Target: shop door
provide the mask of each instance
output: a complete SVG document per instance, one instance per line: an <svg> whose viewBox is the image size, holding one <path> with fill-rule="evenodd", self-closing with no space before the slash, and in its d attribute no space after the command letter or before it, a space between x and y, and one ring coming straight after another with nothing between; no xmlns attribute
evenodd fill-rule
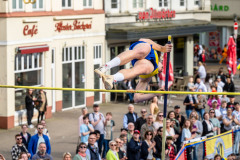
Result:
<svg viewBox="0 0 240 160"><path fill-rule="evenodd" d="M100 67L102 63L101 64L102 60L102 45L95 45L94 48L94 69L96 69ZM102 84L98 75L94 72L94 89L101 89L101 84ZM94 102L97 103L101 103L102 101L102 93L100 92L94 92Z"/></svg>
<svg viewBox="0 0 240 160"><path fill-rule="evenodd" d="M54 89L55 85L55 49L52 49L52 62L51 69L52 73L51 71L52 75L52 84L51 84ZM55 112L56 110L56 103L55 94L55 90L52 90L52 112Z"/></svg>
<svg viewBox="0 0 240 160"><path fill-rule="evenodd" d="M66 88L85 88L85 50L84 46L77 46L73 47L67 47L63 49L63 87ZM85 101L86 97L85 96L85 92L69 91L63 91L63 109L75 108L80 107L84 107L85 105Z"/></svg>

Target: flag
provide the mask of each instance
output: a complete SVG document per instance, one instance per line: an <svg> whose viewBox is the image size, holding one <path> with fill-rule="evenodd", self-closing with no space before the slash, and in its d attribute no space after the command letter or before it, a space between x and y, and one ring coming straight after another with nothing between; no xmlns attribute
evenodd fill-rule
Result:
<svg viewBox="0 0 240 160"><path fill-rule="evenodd" d="M164 53L161 59L163 59L162 63L163 69L163 71L158 74L160 80L159 84L160 88L164 89L165 87L166 70L167 58L167 53ZM173 71L172 66L170 61L169 63L169 75L168 84L168 88L170 88L173 83L174 79Z"/></svg>
<svg viewBox="0 0 240 160"><path fill-rule="evenodd" d="M233 142L232 141L232 130L229 131L224 133L210 138L205 142L206 144L206 157L209 159L215 158L213 157L217 154L218 154L222 157L225 158L232 153Z"/></svg>
<svg viewBox="0 0 240 160"><path fill-rule="evenodd" d="M187 148L183 145L182 147L174 159L175 160L185 160L185 153L184 153L186 149Z"/></svg>
<svg viewBox="0 0 240 160"><path fill-rule="evenodd" d="M233 76L236 72L237 65L236 52L236 44L232 36L230 36L228 43L227 58L228 56L227 60L229 75L233 74Z"/></svg>

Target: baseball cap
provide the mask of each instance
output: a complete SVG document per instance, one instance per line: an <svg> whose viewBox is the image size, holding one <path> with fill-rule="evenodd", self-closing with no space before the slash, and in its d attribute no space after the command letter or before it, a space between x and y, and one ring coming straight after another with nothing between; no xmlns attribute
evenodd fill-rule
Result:
<svg viewBox="0 0 240 160"><path fill-rule="evenodd" d="M177 105L173 108L175 109L179 109L180 107L181 106Z"/></svg>
<svg viewBox="0 0 240 160"><path fill-rule="evenodd" d="M134 130L134 134L140 134L140 131L138 130Z"/></svg>
<svg viewBox="0 0 240 160"><path fill-rule="evenodd" d="M217 102L217 100L215 98L214 101L213 99L211 103Z"/></svg>

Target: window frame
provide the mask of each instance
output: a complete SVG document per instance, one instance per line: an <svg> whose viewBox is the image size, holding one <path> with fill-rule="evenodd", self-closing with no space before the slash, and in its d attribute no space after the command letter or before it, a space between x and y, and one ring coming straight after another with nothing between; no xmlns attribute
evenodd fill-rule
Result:
<svg viewBox="0 0 240 160"><path fill-rule="evenodd" d="M20 11L24 11L24 4L22 0L15 0L16 2L16 9L13 8L13 0L12 3L12 10L15 12ZM20 4L19 6L19 2L23 3L22 4L22 8L19 8Z"/></svg>
<svg viewBox="0 0 240 160"><path fill-rule="evenodd" d="M159 6L160 8L164 8L168 7L169 3L168 0L159 0ZM161 4L161 5L160 6L160 4Z"/></svg>
<svg viewBox="0 0 240 160"><path fill-rule="evenodd" d="M40 4L39 6L40 2L40 0L38 0L37 0L35 4L36 4L36 8L33 7L35 5L33 4L32 3L32 7L33 11L41 11L45 10L44 4L45 4L44 0L41 0L42 1L42 8L39 8ZM38 2L39 2L39 3L38 4Z"/></svg>
<svg viewBox="0 0 240 160"><path fill-rule="evenodd" d="M72 9L73 7L73 0L69 0L71 1L71 6L68 6L68 0L62 0L62 9ZM65 1L65 6L63 6L63 1Z"/></svg>
<svg viewBox="0 0 240 160"><path fill-rule="evenodd" d="M185 4L186 6L185 0L181 0L178 2L180 2L179 6L180 4L180 7L185 7ZM181 4L182 2L183 4L182 6Z"/></svg>
<svg viewBox="0 0 240 160"><path fill-rule="evenodd" d="M118 9L119 7L118 8L119 4L118 6L118 0L111 0L111 9ZM112 7L113 3L116 4L116 8L114 8ZM112 2L115 1L117 2Z"/></svg>
<svg viewBox="0 0 240 160"><path fill-rule="evenodd" d="M194 5L196 6L200 6L200 0L194 0Z"/></svg>
<svg viewBox="0 0 240 160"><path fill-rule="evenodd" d="M133 3L132 4L134 9L144 8L144 0L133 0ZM142 4L142 6L139 5ZM141 2L140 3L140 1L141 1Z"/></svg>
<svg viewBox="0 0 240 160"><path fill-rule="evenodd" d="M93 0L86 0L82 0L85 1L86 1L86 6L84 6L84 2L83 3L83 8L85 9L89 8L93 8ZM90 7L89 3L91 1L91 5Z"/></svg>

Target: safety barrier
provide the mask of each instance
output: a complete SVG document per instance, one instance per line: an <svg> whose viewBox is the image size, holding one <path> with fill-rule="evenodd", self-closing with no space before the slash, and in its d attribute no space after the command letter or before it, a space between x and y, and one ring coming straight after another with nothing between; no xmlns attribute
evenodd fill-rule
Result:
<svg viewBox="0 0 240 160"><path fill-rule="evenodd" d="M188 159L187 154L187 148L197 146L195 145L203 144L204 146L204 157L208 158L209 159L213 159L216 154L218 154L223 158L227 158L227 156L233 153L237 153L240 151L238 151L240 139L240 126L234 126L232 130L225 132L219 135L214 136L209 138L205 137L196 138L192 140L188 141L184 141L183 145L181 149L175 158L175 160L186 160Z"/></svg>

